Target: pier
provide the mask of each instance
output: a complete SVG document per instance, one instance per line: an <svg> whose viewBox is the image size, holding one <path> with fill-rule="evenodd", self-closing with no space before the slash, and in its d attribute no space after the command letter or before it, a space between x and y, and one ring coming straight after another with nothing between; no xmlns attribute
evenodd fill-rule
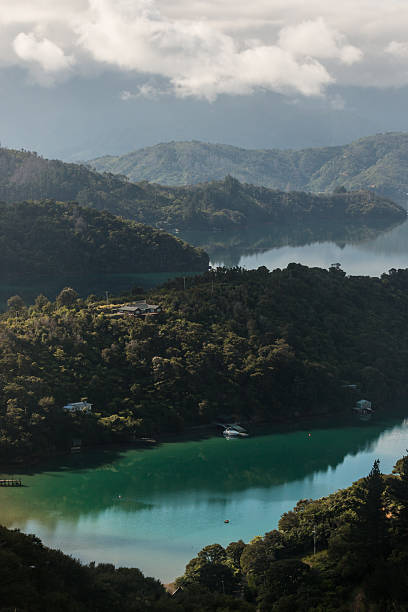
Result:
<svg viewBox="0 0 408 612"><path fill-rule="evenodd" d="M22 482L21 479L0 479L0 487L20 487L22 486Z"/></svg>

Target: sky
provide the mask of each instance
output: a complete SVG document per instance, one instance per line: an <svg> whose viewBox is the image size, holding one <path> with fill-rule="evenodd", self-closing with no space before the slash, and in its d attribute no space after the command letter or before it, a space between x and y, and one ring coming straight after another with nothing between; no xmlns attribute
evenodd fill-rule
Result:
<svg viewBox="0 0 408 612"><path fill-rule="evenodd" d="M0 139L3 145L37 150L41 154L69 159L86 159L108 153L119 153L170 140L199 140L228 143L250 148L294 148L345 143L362 136L384 131L407 130L405 114L408 98L408 2L404 0L279 0L134 0L0 0Z"/></svg>

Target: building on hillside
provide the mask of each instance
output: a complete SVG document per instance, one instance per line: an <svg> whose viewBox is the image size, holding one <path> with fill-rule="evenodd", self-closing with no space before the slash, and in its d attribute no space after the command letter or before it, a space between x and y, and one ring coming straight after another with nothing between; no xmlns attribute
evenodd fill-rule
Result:
<svg viewBox="0 0 408 612"><path fill-rule="evenodd" d="M66 412L70 412L72 413L76 412L91 413L92 405L93 404L86 402L88 401L83 401L79 402L66 404L63 408Z"/></svg>
<svg viewBox="0 0 408 612"><path fill-rule="evenodd" d="M371 414L373 411L370 401L364 399L360 399L362 400L357 401L356 406L352 408L352 409L360 414Z"/></svg>
<svg viewBox="0 0 408 612"><path fill-rule="evenodd" d="M71 450L70 448L72 454L81 452L82 440L77 438L74 438L72 441Z"/></svg>
<svg viewBox="0 0 408 612"><path fill-rule="evenodd" d="M134 316L138 316L155 315L159 314L162 310L160 305L149 304L144 300L142 301L138 301L131 304L126 305L118 307L119 308L115 311L120 314L128 314Z"/></svg>

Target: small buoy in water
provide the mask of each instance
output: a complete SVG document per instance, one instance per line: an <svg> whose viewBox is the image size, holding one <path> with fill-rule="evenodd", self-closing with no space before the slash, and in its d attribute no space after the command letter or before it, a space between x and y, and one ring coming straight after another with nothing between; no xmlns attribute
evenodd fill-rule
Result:
<svg viewBox="0 0 408 612"><path fill-rule="evenodd" d="M229 521L227 518L225 521L224 519L224 523L227 523L225 524L229 523Z"/></svg>

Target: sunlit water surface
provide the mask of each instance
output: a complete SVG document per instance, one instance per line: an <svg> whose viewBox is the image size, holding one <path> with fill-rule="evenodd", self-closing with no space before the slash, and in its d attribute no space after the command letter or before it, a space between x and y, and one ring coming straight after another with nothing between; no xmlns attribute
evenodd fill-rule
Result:
<svg viewBox="0 0 408 612"><path fill-rule="evenodd" d="M300 263L307 266L327 268L334 263L340 263L343 270L348 274L378 276L392 268L408 268L408 220L398 226L384 230L372 227L350 226L344 227L315 225L311 227L265 225L235 232L189 232L181 236L193 244L204 248L209 254L212 265L240 266L250 269L265 266L269 269L284 268L291 262Z"/></svg>
<svg viewBox="0 0 408 612"><path fill-rule="evenodd" d="M368 422L361 422L350 417L341 422L309 426L297 431L279 431L242 440L228 440L218 437L199 441L166 443L147 450L130 450L115 454L110 451L71 456L47 466L33 474L22 474L25 488L0 489L0 523L38 535L47 545L59 548L85 562L93 560L138 567L145 573L167 581L183 573L185 565L203 546L216 542L225 545L240 538L246 541L276 527L282 513L292 508L300 498L317 498L349 485L358 478L368 473L375 458L380 458L383 472L389 472L408 446L408 422L399 417L387 418L379 416Z"/></svg>

